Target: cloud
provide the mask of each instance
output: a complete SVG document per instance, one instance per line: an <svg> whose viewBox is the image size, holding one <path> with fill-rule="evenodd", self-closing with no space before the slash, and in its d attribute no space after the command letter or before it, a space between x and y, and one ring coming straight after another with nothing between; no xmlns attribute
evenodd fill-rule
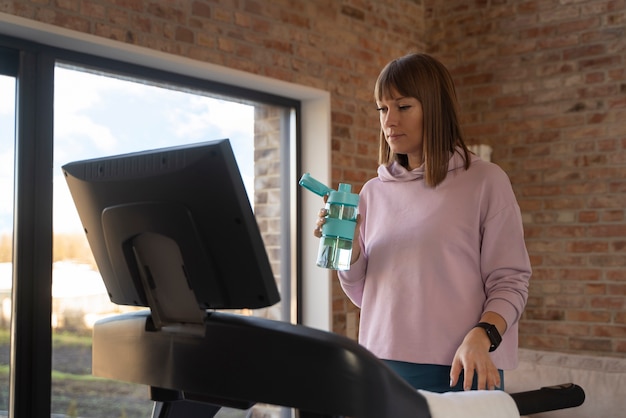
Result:
<svg viewBox="0 0 626 418"><path fill-rule="evenodd" d="M254 134L254 107L189 92L176 90L58 66L55 71L54 134L54 194L53 211L55 232L75 232L82 229L74 204L60 169L61 165L74 161L174 145L224 138L230 138L245 184L252 199L254 188L253 148ZM0 135L0 196L12 196L13 186L13 150L4 149L4 141ZM0 219L9 219L14 208L11 199L1 198L0 203ZM0 122L4 123L4 114L8 114L14 106L7 101L0 101ZM5 83L14 81L0 76L0 92L7 88Z"/></svg>
<svg viewBox="0 0 626 418"><path fill-rule="evenodd" d="M216 131L223 137L246 137L252 140L253 132L254 108L247 105L199 96L194 96L189 101L189 109L176 109L171 113L170 122L176 127L175 132L180 138L203 138L207 131Z"/></svg>
<svg viewBox="0 0 626 418"><path fill-rule="evenodd" d="M13 117L14 113L15 83L15 79L11 77L0 75L0 95L3 99L0 102L0 116L9 115L7 116ZM7 100L7 98L13 98L13 100Z"/></svg>
<svg viewBox="0 0 626 418"><path fill-rule="evenodd" d="M0 105L0 233L12 230L13 209L14 175L14 133L15 105L14 100L8 100L6 99L15 96L15 83L14 78L5 76L0 76Z"/></svg>
<svg viewBox="0 0 626 418"><path fill-rule="evenodd" d="M78 233L83 231L83 228L67 184L63 175L55 175L53 180L54 184L53 215L53 228L55 233Z"/></svg>
<svg viewBox="0 0 626 418"><path fill-rule="evenodd" d="M114 152L119 144L119 140L110 128L115 125L114 112L124 105L128 96L145 94L146 86L137 83L101 75L57 67L55 71L55 117L54 121L55 131L55 148L67 147L82 158L81 151L91 157ZM147 113L150 109L138 109Z"/></svg>

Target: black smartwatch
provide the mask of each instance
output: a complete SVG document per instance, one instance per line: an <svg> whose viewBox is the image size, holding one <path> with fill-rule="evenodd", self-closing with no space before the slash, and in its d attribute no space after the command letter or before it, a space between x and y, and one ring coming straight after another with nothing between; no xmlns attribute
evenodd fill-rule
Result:
<svg viewBox="0 0 626 418"><path fill-rule="evenodd" d="M490 353L497 349L501 342L502 338L500 334L495 325L488 323L484 322L480 322L475 326L478 327L483 328L486 332L491 344L489 351Z"/></svg>

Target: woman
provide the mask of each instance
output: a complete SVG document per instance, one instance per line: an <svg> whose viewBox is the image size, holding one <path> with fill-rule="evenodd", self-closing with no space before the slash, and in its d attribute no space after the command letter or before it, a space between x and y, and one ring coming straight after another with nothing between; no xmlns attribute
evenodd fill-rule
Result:
<svg viewBox="0 0 626 418"><path fill-rule="evenodd" d="M360 191L358 232L355 238L350 270L338 272L340 283L347 296L361 309L359 342L381 359L416 388L438 392L458 390L503 388L503 371L517 366L518 321L525 306L531 269L524 241L520 211L507 176L497 165L483 161L469 151L464 143L457 114L457 100L451 76L441 63L426 54L412 54L390 62L379 75L374 92L381 124L378 176L367 182ZM319 236L324 214L323 210L314 235Z"/></svg>

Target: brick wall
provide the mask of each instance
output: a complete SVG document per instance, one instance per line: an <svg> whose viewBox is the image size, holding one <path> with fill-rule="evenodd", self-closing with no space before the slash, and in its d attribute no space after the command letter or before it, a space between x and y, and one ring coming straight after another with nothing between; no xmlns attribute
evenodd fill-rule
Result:
<svg viewBox="0 0 626 418"><path fill-rule="evenodd" d="M495 149L491 158L509 172L523 212L528 245L535 272L530 291L529 306L522 323L522 346L626 356L626 223L623 212L626 201L626 123L626 10L625 0L475 0L296 0L148 1L114 0L16 1L0 0L0 11L75 30L330 91L332 111L333 180L360 185L375 174L378 126L372 98L373 82L383 64L395 57L417 49L431 52L451 68L458 84L466 132L470 143L487 143ZM351 334L356 311L336 285L333 289L334 331Z"/></svg>
<svg viewBox="0 0 626 418"><path fill-rule="evenodd" d="M534 269L528 306L521 325L521 346L553 350L626 355L626 222L624 210L626 203L626 1L477 1L447 0L432 3L425 19L434 22L427 35L430 51L442 58L453 71L462 101L465 131L470 143L486 143L494 148L492 160L504 168L511 178L523 213L527 245Z"/></svg>
<svg viewBox="0 0 626 418"><path fill-rule="evenodd" d="M254 167L255 192L254 199L254 212L271 265L272 270L279 289L281 289L281 256L280 251L281 225L280 189L281 183L280 175L281 163L281 144L283 120L286 112L280 107L255 103L254 120ZM255 312L255 315L273 319L281 319L281 302L272 306Z"/></svg>

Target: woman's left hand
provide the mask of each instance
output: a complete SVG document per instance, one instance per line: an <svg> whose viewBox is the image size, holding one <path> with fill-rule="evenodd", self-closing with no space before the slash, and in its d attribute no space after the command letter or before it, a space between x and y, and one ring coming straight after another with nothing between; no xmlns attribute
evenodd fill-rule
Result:
<svg viewBox="0 0 626 418"><path fill-rule="evenodd" d="M462 343L456 351L452 364L450 375L450 387L457 385L461 371L464 371L464 379L463 386L464 390L471 390L474 376L477 373L477 389L481 390L485 389L490 390L501 387L500 374L493 362L489 354L489 350L491 346L490 340L483 328L475 327L467 333ZM482 315L480 322L486 322L495 325L501 335L504 335L508 326L506 320L500 315L489 310Z"/></svg>
<svg viewBox="0 0 626 418"><path fill-rule="evenodd" d="M490 342L483 328L473 328L466 336L457 350L453 360L450 376L450 387L456 386L462 370L464 373L464 377L463 386L464 390L471 390L474 376L477 373L477 389L480 390L484 389L493 390L501 385L499 372L491 359L489 354Z"/></svg>

